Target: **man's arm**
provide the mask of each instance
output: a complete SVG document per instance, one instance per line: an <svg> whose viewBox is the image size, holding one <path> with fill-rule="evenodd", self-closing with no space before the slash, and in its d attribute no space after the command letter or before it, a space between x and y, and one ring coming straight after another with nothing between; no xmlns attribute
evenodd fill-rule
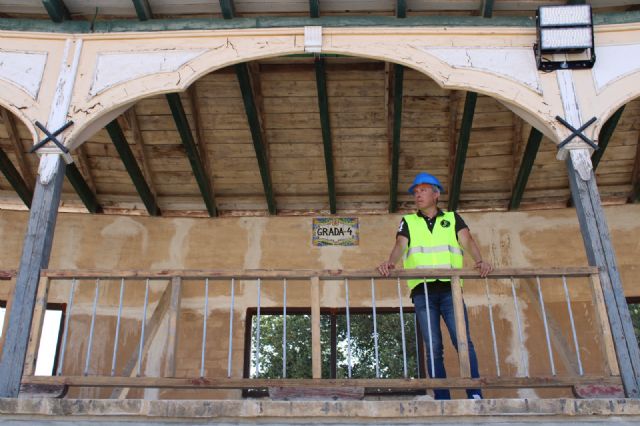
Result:
<svg viewBox="0 0 640 426"><path fill-rule="evenodd" d="M481 277L486 277L493 269L492 265L488 262L484 261L480 252L479 248L477 244L473 238L468 228L464 228L458 232L458 240L466 252L470 253L474 260L475 265L475 269L479 271Z"/></svg>
<svg viewBox="0 0 640 426"><path fill-rule="evenodd" d="M398 235L394 246L389 256L387 261L385 261L378 266L378 270L380 274L384 276L388 276L390 270L395 269L397 263L401 257L408 245L408 238L402 235Z"/></svg>

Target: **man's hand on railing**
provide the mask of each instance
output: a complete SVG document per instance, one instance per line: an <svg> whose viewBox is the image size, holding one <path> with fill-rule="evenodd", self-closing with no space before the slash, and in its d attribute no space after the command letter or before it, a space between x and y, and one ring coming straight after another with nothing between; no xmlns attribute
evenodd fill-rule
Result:
<svg viewBox="0 0 640 426"><path fill-rule="evenodd" d="M481 260L475 263L475 269L479 271L481 277L484 278L490 273L493 269L492 265L488 262Z"/></svg>
<svg viewBox="0 0 640 426"><path fill-rule="evenodd" d="M389 275L390 270L395 269L395 263L389 261L385 261L379 265L377 269L381 275L385 277Z"/></svg>

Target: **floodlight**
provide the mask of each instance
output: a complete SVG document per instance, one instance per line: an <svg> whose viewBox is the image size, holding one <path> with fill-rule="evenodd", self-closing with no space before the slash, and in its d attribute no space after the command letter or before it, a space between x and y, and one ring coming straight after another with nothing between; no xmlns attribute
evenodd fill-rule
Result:
<svg viewBox="0 0 640 426"><path fill-rule="evenodd" d="M534 48L538 70L551 71L559 69L585 69L592 68L595 63L593 24L591 9L591 5L566 5L562 6L542 6L538 8L536 16L537 41ZM573 55L587 53L588 58L574 59L567 59L560 61L546 59L542 55L561 54Z"/></svg>

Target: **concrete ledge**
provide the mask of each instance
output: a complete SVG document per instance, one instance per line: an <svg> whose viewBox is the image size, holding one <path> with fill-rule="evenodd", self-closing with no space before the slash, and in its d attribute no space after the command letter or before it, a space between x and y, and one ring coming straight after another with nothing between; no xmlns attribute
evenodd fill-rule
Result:
<svg viewBox="0 0 640 426"><path fill-rule="evenodd" d="M516 421L536 420L551 423L558 421L571 421L604 422L606 418L615 417L618 422L640 422L640 399L595 399L589 400L567 399L503 399L438 401L422 400L366 401L282 401L260 400L106 400L44 399L0 399L0 423L12 420L31 420L35 422L57 421L55 423L76 422L81 419L92 419L102 424L116 422L181 422L195 419L239 423L307 423L314 421L336 423L407 423L418 422L428 419L432 421L444 420L465 423L474 417L475 421L490 422L494 418L504 422L509 418Z"/></svg>

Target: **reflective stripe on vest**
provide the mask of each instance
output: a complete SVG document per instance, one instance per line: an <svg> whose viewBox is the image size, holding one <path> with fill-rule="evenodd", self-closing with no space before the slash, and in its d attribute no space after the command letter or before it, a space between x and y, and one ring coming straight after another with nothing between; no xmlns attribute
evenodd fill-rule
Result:
<svg viewBox="0 0 640 426"><path fill-rule="evenodd" d="M404 269L444 269L463 268L463 251L458 242L455 229L455 216L453 212L447 212L437 217L432 231L429 230L424 218L414 213L403 217L409 229L410 241L409 246L404 254ZM438 278L421 279L408 279L407 283L410 289L425 281L429 283L434 281ZM450 281L449 277L441 277L440 281Z"/></svg>

